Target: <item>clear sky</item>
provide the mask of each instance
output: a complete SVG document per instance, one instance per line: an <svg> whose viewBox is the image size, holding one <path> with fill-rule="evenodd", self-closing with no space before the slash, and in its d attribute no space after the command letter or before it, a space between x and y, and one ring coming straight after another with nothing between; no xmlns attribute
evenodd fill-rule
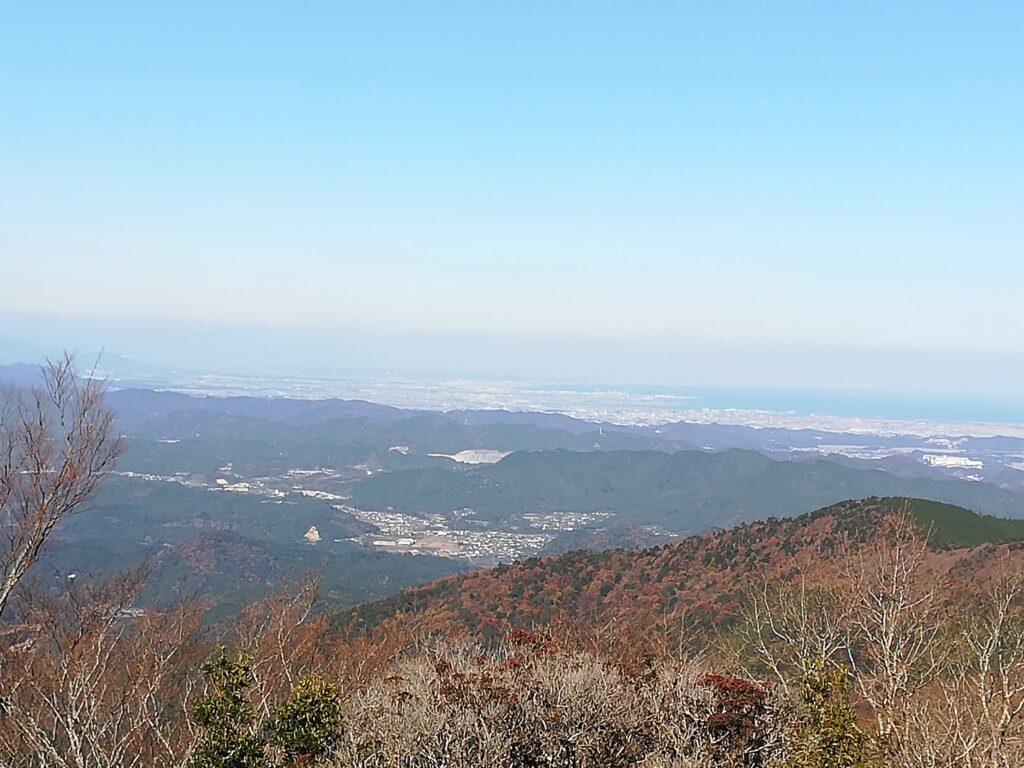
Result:
<svg viewBox="0 0 1024 768"><path fill-rule="evenodd" d="M341 365L652 382L951 389L1008 395L1024 377L1024 15L1022 2L446 2L178 2L8 2L0 16L0 337L34 343L100 346L161 362L331 359Z"/></svg>

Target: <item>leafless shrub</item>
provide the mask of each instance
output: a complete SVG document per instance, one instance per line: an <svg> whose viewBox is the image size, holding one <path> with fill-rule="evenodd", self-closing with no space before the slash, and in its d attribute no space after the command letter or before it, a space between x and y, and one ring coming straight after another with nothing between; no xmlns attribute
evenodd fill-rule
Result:
<svg viewBox="0 0 1024 768"><path fill-rule="evenodd" d="M4 672L0 682L0 695L4 704L0 724L0 764L14 768L42 766L57 768L126 768L156 765L181 766L192 740L184 714L192 683L184 672L199 662L198 628L203 606L185 606L140 615L131 609L142 583L138 572L126 574L94 588L74 586L62 595L28 594L21 598L19 624L6 627L0 658Z"/></svg>
<svg viewBox="0 0 1024 768"><path fill-rule="evenodd" d="M447 766L458 768L493 765L525 768L529 766L671 766L690 767L720 765L765 766L783 753L780 741L790 725L777 692L751 681L711 676L701 661L668 661L628 669L592 654L552 646L521 634L494 652L470 644L434 646L404 658L390 675L380 677L347 701L345 737L336 762L342 768Z"/></svg>

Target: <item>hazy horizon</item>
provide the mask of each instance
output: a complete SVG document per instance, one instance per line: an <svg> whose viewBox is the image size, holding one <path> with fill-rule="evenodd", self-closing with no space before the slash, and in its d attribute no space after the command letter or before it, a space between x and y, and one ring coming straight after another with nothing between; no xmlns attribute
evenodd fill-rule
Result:
<svg viewBox="0 0 1024 768"><path fill-rule="evenodd" d="M103 374L114 376L114 387L141 386L200 394L362 399L401 407L434 410L489 408L561 412L593 420L658 423L682 420L831 429L856 428L856 419L875 430L902 429L935 433L977 425L972 434L1017 434L1024 423L1024 407L1011 380L1002 390L983 392L973 382L979 366L964 367L964 356L950 356L941 370L932 365L917 368L908 354L871 359L851 355L850 350L791 350L785 378L772 379L763 374L779 361L779 349L704 350L702 356L681 357L673 365L651 364L665 359L651 349L565 346L519 343L519 348L482 343L473 365L466 365L465 349L407 334L395 339L370 338L353 353L353 339L343 344L336 333L293 336L205 328L183 337L179 326L157 333L150 327L138 331L136 347L128 336L100 332L123 343L101 349L87 342L94 335L79 327L72 336L84 342L65 348L56 340L69 338L64 329L49 344L33 345L0 337L0 364L39 362L66 349L77 353L81 366L90 366L98 358ZM587 353L605 360L603 368L571 365ZM1005 359L979 360L980 365L1001 366ZM832 357L836 365L822 370L822 361ZM169 356L164 341L178 344ZM664 375L669 369L678 371L676 379ZM992 432L982 425L1006 426ZM485 348L493 354L489 359L480 356ZM627 363L615 354L633 355Z"/></svg>
<svg viewBox="0 0 1024 768"><path fill-rule="evenodd" d="M154 364L232 370L358 370L616 383L887 391L1012 401L1024 372L1023 258L1024 94L1011 75L1024 70L1024 10L1019 4L865 3L852 7L737 3L706 6L654 3L642 7L584 4L333 6L288 7L262 4L30 6L9 10L0 37L0 93L8 110L0 126L0 240L5 282L0 337L42 349L108 350Z"/></svg>
<svg viewBox="0 0 1024 768"><path fill-rule="evenodd" d="M956 395L979 400L1015 398L1024 372L1024 358L967 350L900 350L814 345L716 344L666 338L634 341L488 335L481 333L446 334L412 330L402 334L357 332L334 329L285 329L154 322L143 319L88 319L0 313L4 331L0 336L0 362L34 362L68 349L85 359L101 353L131 358L141 366L237 374L260 373L307 375L353 373L556 381L607 385L694 386L884 392Z"/></svg>

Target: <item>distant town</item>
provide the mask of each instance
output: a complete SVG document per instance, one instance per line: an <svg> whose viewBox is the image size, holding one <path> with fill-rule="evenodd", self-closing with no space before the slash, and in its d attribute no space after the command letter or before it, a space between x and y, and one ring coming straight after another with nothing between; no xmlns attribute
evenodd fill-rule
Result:
<svg viewBox="0 0 1024 768"><path fill-rule="evenodd" d="M557 512L541 514L529 513L522 515L522 524L499 530L487 521L477 520L473 509L454 510L448 514L415 515L397 512L390 508L383 510L365 510L346 504L347 494L323 489L324 484L344 482L338 471L329 468L289 469L283 477L262 477L242 478L236 475L231 465L223 465L212 482L202 475L179 473L168 475L121 471L117 475L144 481L176 483L217 493L230 493L261 496L268 503L288 503L291 495L326 501L340 514L353 518L372 527L374 532L346 540L386 552L462 559L483 566L521 559L538 553L561 533L601 524L615 517L612 512ZM474 460L486 455L488 459L495 460L506 454L494 451L466 451ZM321 542L320 531L312 525L304 538L310 545Z"/></svg>

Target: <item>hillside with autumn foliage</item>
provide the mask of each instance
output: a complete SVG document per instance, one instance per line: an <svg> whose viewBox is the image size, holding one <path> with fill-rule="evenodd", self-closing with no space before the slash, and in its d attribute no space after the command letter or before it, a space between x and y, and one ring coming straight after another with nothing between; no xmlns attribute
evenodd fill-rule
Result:
<svg viewBox="0 0 1024 768"><path fill-rule="evenodd" d="M977 514L966 509L932 501L872 498L841 503L795 518L774 518L692 537L665 546L597 551L575 551L554 557L537 558L445 579L360 607L343 618L346 626L362 631L393 630L399 627L425 632L497 637L510 630L552 625L602 627L637 638L648 635L650 629L684 622L690 628L723 631L746 612L752 592L766 583L801 579L824 586L842 578L845 557L871 542L905 505L922 534L928 537L930 554L926 569L949 579L957 590L968 591L1002 554L1024 562L1024 521L1012 521Z"/></svg>

